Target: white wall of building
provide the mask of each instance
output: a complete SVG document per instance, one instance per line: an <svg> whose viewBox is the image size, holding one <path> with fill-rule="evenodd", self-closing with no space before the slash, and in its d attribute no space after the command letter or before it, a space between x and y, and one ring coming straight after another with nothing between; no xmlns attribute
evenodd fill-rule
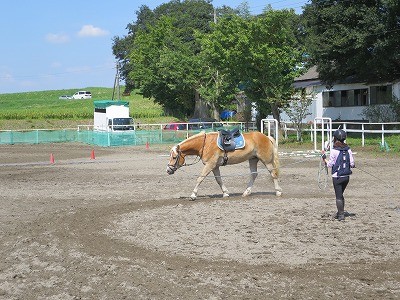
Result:
<svg viewBox="0 0 400 300"><path fill-rule="evenodd" d="M323 107L323 101L322 94L323 92L338 91L346 90L365 89L370 88L366 84L341 84L335 85L330 89L325 86L315 86L309 87L307 92L308 94L312 92L314 95L312 104L309 106L308 110L311 114L305 118L304 123L312 121L317 117L319 118L324 117L328 117L334 120L344 120L361 121L365 121L365 117L363 115L363 111L366 106L357 106L335 107ZM400 82L392 84L392 89L393 95L400 99ZM289 118L285 112L281 112L281 121L291 122Z"/></svg>

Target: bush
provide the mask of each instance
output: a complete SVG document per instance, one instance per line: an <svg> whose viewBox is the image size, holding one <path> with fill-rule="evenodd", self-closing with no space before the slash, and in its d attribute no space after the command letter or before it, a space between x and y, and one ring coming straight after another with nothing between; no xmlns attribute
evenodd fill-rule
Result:
<svg viewBox="0 0 400 300"><path fill-rule="evenodd" d="M387 105L371 105L363 109L362 115L371 122L374 123L400 122L400 101L397 97L393 96L392 102Z"/></svg>

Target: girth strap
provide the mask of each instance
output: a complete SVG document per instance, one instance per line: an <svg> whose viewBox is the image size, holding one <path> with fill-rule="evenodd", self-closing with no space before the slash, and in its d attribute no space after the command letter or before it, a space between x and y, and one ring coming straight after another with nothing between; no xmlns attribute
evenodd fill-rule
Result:
<svg viewBox="0 0 400 300"><path fill-rule="evenodd" d="M224 154L222 166L225 166L227 164L228 160L227 151L224 151Z"/></svg>

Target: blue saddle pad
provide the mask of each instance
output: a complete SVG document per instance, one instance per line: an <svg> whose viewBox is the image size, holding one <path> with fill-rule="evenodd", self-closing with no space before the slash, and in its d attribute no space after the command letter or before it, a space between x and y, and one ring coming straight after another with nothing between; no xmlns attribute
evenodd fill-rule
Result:
<svg viewBox="0 0 400 300"><path fill-rule="evenodd" d="M245 146L245 140L242 133L241 132L240 136L234 138L235 146L235 150L238 149L244 148ZM224 149L221 143L222 143L222 141L219 137L217 140L217 144L220 149L223 150L225 150Z"/></svg>

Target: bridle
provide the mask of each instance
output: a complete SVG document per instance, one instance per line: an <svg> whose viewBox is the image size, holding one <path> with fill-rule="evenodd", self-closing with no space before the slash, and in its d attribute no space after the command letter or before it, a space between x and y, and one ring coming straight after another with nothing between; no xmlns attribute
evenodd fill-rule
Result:
<svg viewBox="0 0 400 300"><path fill-rule="evenodd" d="M179 168L183 166L188 166L193 165L199 162L202 158L204 150L206 138L206 133L204 133L204 137L201 154L197 156L197 161L196 159L193 163L187 164L185 160L186 155L184 155L180 149L179 144L172 150L175 152L176 152L176 157L171 157L176 161L172 164L168 164L167 167L173 173ZM183 161L185 162L181 165L179 163L182 157Z"/></svg>
<svg viewBox="0 0 400 300"><path fill-rule="evenodd" d="M179 167L186 165L186 163L179 165L179 164L181 157L182 157L185 162L185 156L183 156L182 152L179 148L179 144L178 146L177 144L176 149L172 150L177 153L175 157L171 157L175 160L174 164L168 164L167 167L170 171L171 170L173 174Z"/></svg>

